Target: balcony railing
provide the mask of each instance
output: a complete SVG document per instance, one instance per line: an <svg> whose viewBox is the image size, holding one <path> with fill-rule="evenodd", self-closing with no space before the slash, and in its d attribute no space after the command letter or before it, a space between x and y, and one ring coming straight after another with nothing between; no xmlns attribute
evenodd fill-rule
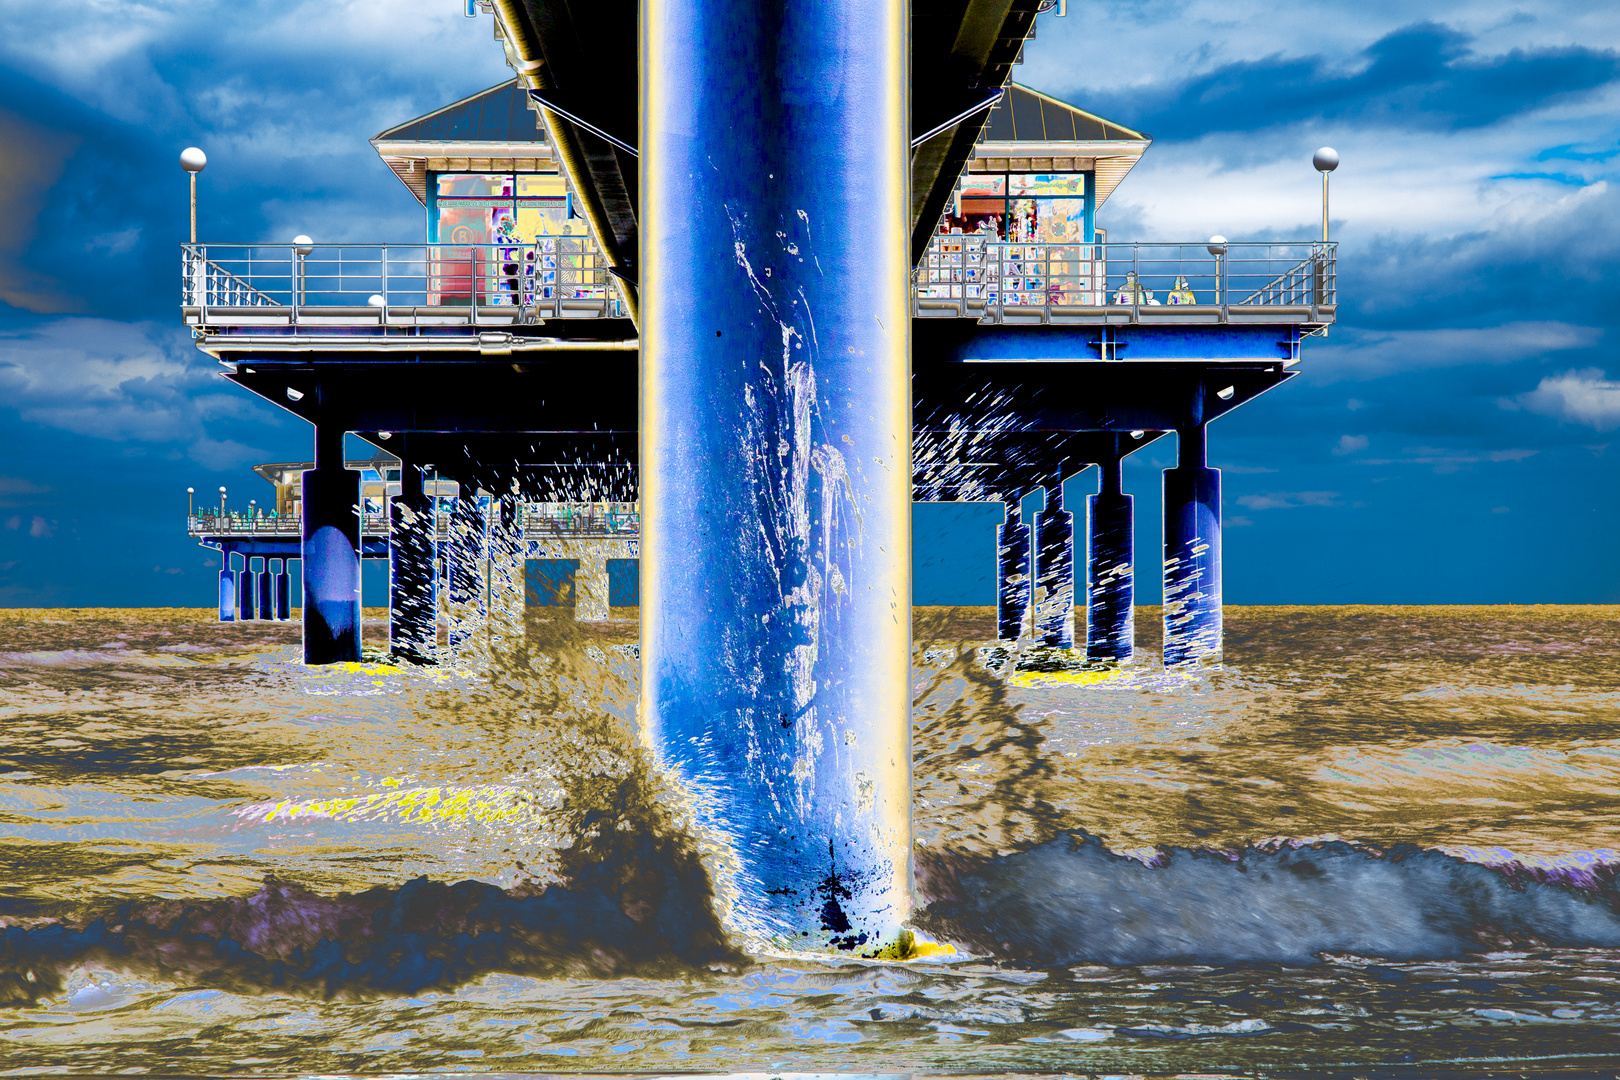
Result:
<svg viewBox="0 0 1620 1080"><path fill-rule="evenodd" d="M624 317L627 313L605 259L589 237L545 237L528 244L324 244L300 249L292 245L183 245L182 294L185 321L200 328L266 328L267 335L283 334L276 327L298 328L285 342L291 348L305 334L393 328L514 326L558 319ZM1066 323L1333 322L1336 305L1336 245L1332 243L1231 243L1218 255L1203 243L1011 243L978 234L937 235L911 278L914 316L969 318L992 323Z"/></svg>
<svg viewBox="0 0 1620 1080"><path fill-rule="evenodd" d="M626 314L605 258L588 236L544 237L528 244L318 244L302 249L290 244L186 244L182 246L182 303L187 323L201 326L322 326L508 325L553 319L620 317Z"/></svg>
<svg viewBox="0 0 1620 1080"><path fill-rule="evenodd" d="M978 235L949 234L936 237L913 277L914 314L919 317L967 317L995 323L1136 322L1178 323L1256 321L1282 317L1331 323L1336 302L1336 245L1332 243L1228 243L1224 253L1212 255L1207 244L1139 243L1009 243Z"/></svg>

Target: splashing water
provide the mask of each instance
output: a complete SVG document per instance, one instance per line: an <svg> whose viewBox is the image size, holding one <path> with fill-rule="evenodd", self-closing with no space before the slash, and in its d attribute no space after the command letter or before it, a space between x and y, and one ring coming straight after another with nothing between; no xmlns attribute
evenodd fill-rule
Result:
<svg viewBox="0 0 1620 1080"><path fill-rule="evenodd" d="M739 895L723 844L692 826L702 815L652 766L635 730L635 624L580 624L522 611L515 573L492 576L488 617L439 670L375 664L311 671L296 664L296 626L211 623L191 612L7 612L0 616L0 676L8 724L1 738L0 1033L8 1067L188 1071L730 1069L815 1061L825 1067L1165 1072L1502 1059L1600 1060L1620 1011L1620 890L1614 881L1620 702L1614 609L1229 609L1228 665L1189 677L1138 664L1090 683L1010 676L1011 659L988 646L994 615L978 610L918 610L913 677L919 929L959 946L957 955L904 964L767 956L732 928Z"/></svg>

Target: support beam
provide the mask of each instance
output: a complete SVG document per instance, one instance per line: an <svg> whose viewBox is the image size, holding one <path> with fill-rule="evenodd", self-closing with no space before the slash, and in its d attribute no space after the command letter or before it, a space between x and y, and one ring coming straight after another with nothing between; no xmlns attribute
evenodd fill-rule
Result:
<svg viewBox="0 0 1620 1080"><path fill-rule="evenodd" d="M872 953L897 942L910 907L910 413L908 271L907 5L900 0L647 0L641 5L643 217L641 713L650 744L679 780L695 790L704 825L727 839L735 858L738 920L773 947Z"/></svg>
<svg viewBox="0 0 1620 1080"><path fill-rule="evenodd" d="M435 662L437 647L437 583L434 568L436 556L435 518L432 497L425 492L421 467L413 461L401 459L401 494L392 500L389 558L390 655L420 664Z"/></svg>
<svg viewBox="0 0 1620 1080"><path fill-rule="evenodd" d="M1029 633L1029 616L1033 584L1031 570L1031 527L1021 521L1020 498L1008 498L1004 503L1004 522L997 527L998 569L997 610L998 637L1002 640L1017 641Z"/></svg>
<svg viewBox="0 0 1620 1080"><path fill-rule="evenodd" d="M1064 509L1062 492L1063 480L1061 469L1046 489L1046 507L1035 515L1034 525L1035 565L1034 600L1034 637L1038 645L1062 649L1073 649L1074 563L1073 555L1074 537L1073 515Z"/></svg>
<svg viewBox="0 0 1620 1080"><path fill-rule="evenodd" d="M1219 470L1207 467L1206 446L1207 424L1178 431L1178 466L1163 472L1164 532L1164 664L1168 666L1220 659L1222 643L1221 558L1221 502Z"/></svg>
<svg viewBox="0 0 1620 1080"><path fill-rule="evenodd" d="M303 643L305 664L358 662L361 655L361 618L360 473L343 468L343 427L335 423L316 426L315 467L302 473L303 526L301 551L303 594Z"/></svg>
<svg viewBox="0 0 1620 1080"><path fill-rule="evenodd" d="M1101 475L1100 492L1089 497L1088 587L1086 659L1093 662L1123 662L1132 659L1134 644L1134 530L1133 498L1122 491L1122 459L1118 456L1097 464Z"/></svg>

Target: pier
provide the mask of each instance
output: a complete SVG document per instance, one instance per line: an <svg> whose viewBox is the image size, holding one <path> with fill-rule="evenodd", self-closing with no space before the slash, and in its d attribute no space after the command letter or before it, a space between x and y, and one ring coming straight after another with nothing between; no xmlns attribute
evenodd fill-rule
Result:
<svg viewBox="0 0 1620 1080"><path fill-rule="evenodd" d="M637 70L636 4L494 1L497 34L516 78L377 135L372 145L426 212L423 244L187 243L181 250L182 319L230 380L312 424L314 457L300 472L298 521L240 538L227 518L192 530L225 554L220 604L280 616L289 557L300 558L306 663L358 660L361 558L389 557L391 650L418 663L438 659L440 608L471 620L485 614L470 567L522 562L527 603L594 618L634 595L641 617L642 723L663 764L716 799L712 822L739 850L755 930L769 939L874 954L896 946L908 906L910 503L915 498L1003 503L996 568L1000 636L1072 663L1116 664L1133 658L1134 500L1120 488L1122 459L1172 432L1179 449L1163 480L1164 551L1149 566L1164 579L1166 665L1218 661L1221 649L1221 474L1209 465L1210 423L1292 378L1308 340L1336 316L1336 249L1329 241L1139 243L1110 239L1095 218L1152 138L1009 80L1041 3L965 1L913 16L890 0L798 5L772 0L664 0L640 6L640 53L681 59ZM342 445L353 432L396 461L375 504ZM1096 465L1102 482L1083 507L1063 505L1063 482ZM625 514L578 517L588 503L617 503ZM1046 507L1024 522L1018 506L1039 489ZM557 522L592 519L589 545ZM233 572L231 556L265 563Z"/></svg>

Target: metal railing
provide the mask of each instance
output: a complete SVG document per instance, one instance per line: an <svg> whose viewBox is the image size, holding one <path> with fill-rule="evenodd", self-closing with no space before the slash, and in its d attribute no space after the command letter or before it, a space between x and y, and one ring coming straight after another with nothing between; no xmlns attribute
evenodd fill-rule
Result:
<svg viewBox="0 0 1620 1080"><path fill-rule="evenodd" d="M300 537L302 533L302 518L298 515L254 514L227 512L223 515L213 511L203 511L188 517L188 533L193 536L225 536L233 538L277 538ZM368 512L362 516L362 534L369 536L387 536L390 530L388 515L378 512ZM440 527L443 532L449 515L441 515Z"/></svg>
<svg viewBox="0 0 1620 1080"><path fill-rule="evenodd" d="M536 536L542 533L554 535L640 535L639 505L631 503L533 503L523 506L522 524L526 536Z"/></svg>
<svg viewBox="0 0 1620 1080"><path fill-rule="evenodd" d="M921 265L913 273L913 310L920 317L973 317L994 322L1087 320L1125 315L1141 321L1170 321L1185 314L1219 317L1233 309L1275 307L1332 308L1336 302L1336 243L1227 243L1224 254L1212 254L1205 243L1009 243L974 234L941 234L932 241Z"/></svg>
<svg viewBox="0 0 1620 1080"><path fill-rule="evenodd" d="M426 310L476 323L491 309L507 309L505 322L559 318L622 317L625 310L604 256L588 236L543 237L526 244L318 244L301 248L291 244L182 244L182 307L195 310L204 324L221 309L252 308L253 316L280 316L292 324L315 321L324 326L347 318L379 323L408 319Z"/></svg>
<svg viewBox="0 0 1620 1080"><path fill-rule="evenodd" d="M533 539L543 535L566 536L638 536L640 530L639 507L633 503L527 503L520 506L519 522L524 535ZM204 509L188 517L188 534L194 537L223 537L233 539L285 539L302 537L302 516L289 514L220 512ZM390 515L369 508L361 520L362 536L385 537L391 533ZM436 536L442 540L449 538L452 525L452 512L441 507L436 513ZM498 509L492 505L484 508L486 528L498 519Z"/></svg>

